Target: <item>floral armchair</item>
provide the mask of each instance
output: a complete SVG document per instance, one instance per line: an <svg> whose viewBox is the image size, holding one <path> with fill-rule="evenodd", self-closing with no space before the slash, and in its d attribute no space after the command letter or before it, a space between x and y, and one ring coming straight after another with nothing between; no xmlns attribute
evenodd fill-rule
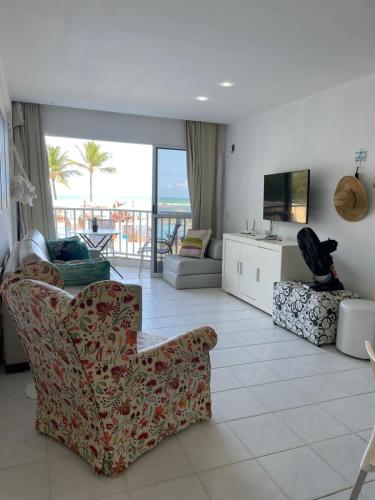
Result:
<svg viewBox="0 0 375 500"><path fill-rule="evenodd" d="M140 303L136 286L128 286L112 281L103 281L87 286L74 298L66 292L50 284L38 281L38 268L54 278L49 281L61 286L53 270L48 271L45 266L54 266L46 262L34 264L33 273L21 271L9 276L2 285L1 292L12 314L26 351L34 375L37 395L36 429L67 445L93 466L95 473L116 476L138 457L155 446L165 437L175 433L193 423L211 418L209 350L216 345L216 334L210 327L203 327L167 340L150 336L137 332Z"/></svg>

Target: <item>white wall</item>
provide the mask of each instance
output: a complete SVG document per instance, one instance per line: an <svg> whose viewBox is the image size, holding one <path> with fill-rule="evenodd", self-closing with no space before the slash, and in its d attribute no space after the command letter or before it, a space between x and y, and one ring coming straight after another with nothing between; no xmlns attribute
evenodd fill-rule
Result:
<svg viewBox="0 0 375 500"><path fill-rule="evenodd" d="M43 127L47 135L77 138L114 141L147 144L155 144L178 147L185 147L185 126L183 120L150 117L122 114L109 112L43 105L42 110Z"/></svg>
<svg viewBox="0 0 375 500"><path fill-rule="evenodd" d="M11 209L9 208L0 213L0 265L2 264L3 260L11 245L12 239L12 228ZM0 109L5 119L11 124L11 102L3 69L2 65L0 60Z"/></svg>
<svg viewBox="0 0 375 500"><path fill-rule="evenodd" d="M243 230L246 217L251 224L255 217L258 230L262 230L269 225L262 217L263 199L263 176L268 173L311 168L311 207L309 224L317 233L321 240L331 236L339 242L338 250L333 256L341 279L346 287L357 291L364 297L375 299L375 206L374 202L375 162L375 74L348 84L254 117L242 120L228 126L225 176L224 231L229 232ZM343 175L354 175L354 152L362 147L368 150L368 161L364 164L362 179L369 194L370 208L368 216L360 222L348 222L339 217L333 205L333 194L338 181ZM292 223L276 223L276 231L285 238L294 238L302 226ZM231 143L236 143L235 154L228 153Z"/></svg>

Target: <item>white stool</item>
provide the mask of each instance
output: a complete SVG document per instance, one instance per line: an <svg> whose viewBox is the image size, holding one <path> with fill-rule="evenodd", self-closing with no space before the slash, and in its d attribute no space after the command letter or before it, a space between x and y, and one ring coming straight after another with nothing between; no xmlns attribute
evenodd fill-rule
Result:
<svg viewBox="0 0 375 500"><path fill-rule="evenodd" d="M346 354L359 358L365 359L369 359L365 346L365 341L369 340L374 346L375 342L375 301L360 299L346 299L340 302L337 333L336 346L339 350Z"/></svg>

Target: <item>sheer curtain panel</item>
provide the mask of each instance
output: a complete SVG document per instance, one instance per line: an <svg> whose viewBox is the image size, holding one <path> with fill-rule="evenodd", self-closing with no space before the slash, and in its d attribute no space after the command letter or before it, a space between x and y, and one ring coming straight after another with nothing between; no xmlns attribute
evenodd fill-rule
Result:
<svg viewBox="0 0 375 500"><path fill-rule="evenodd" d="M13 140L16 153L22 166L22 169L35 189L36 197L33 201L33 205L21 204L20 208L23 232L36 228L47 238L51 238L55 237L55 229L52 198L49 176L49 172L46 145L41 120L40 106L38 104L22 103L13 103Z"/></svg>

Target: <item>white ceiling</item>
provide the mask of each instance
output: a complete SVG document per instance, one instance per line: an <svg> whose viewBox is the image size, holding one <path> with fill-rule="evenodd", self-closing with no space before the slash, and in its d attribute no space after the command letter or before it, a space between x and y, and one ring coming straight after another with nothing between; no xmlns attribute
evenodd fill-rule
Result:
<svg viewBox="0 0 375 500"><path fill-rule="evenodd" d="M346 82L363 75L375 72L375 0L0 0L0 52L12 98L25 101L156 116L226 122L268 109ZM227 89L219 87L218 81L233 80L237 86ZM194 97L205 94L211 98L206 102L196 102Z"/></svg>

